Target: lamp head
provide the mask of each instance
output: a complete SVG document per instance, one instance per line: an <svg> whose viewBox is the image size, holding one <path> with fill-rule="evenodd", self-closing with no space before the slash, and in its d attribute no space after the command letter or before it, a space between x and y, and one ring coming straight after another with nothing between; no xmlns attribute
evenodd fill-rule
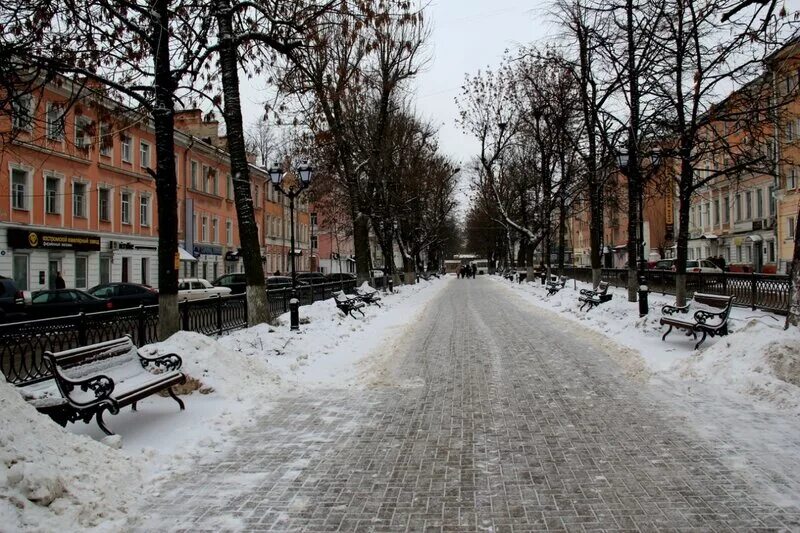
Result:
<svg viewBox="0 0 800 533"><path fill-rule="evenodd" d="M297 167L297 172L300 178L301 183L306 186L310 184L312 177L313 170L309 163L305 162Z"/></svg>
<svg viewBox="0 0 800 533"><path fill-rule="evenodd" d="M275 185L279 185L282 180L283 176L283 172L281 168L277 162L267 170L270 177L270 181Z"/></svg>

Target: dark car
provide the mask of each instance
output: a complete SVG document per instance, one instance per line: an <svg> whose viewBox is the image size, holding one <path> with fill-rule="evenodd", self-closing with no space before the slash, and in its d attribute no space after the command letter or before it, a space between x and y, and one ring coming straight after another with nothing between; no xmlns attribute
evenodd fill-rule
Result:
<svg viewBox="0 0 800 533"><path fill-rule="evenodd" d="M0 275L0 322L9 322L25 318L24 309L24 292L18 289L14 280Z"/></svg>
<svg viewBox="0 0 800 533"><path fill-rule="evenodd" d="M148 286L140 284L123 282L117 283L109 283L97 285L88 290L88 293L97 298L102 299L110 300L114 309L135 307L141 305L154 305L158 304L158 291Z"/></svg>
<svg viewBox="0 0 800 533"><path fill-rule="evenodd" d="M112 309L113 305L111 301L97 298L82 290L74 289L38 290L32 294L31 303L26 306L26 314L28 318L34 319L72 315L82 312L89 313L104 311Z"/></svg>
<svg viewBox="0 0 800 533"><path fill-rule="evenodd" d="M355 281L356 279L356 275L349 273L333 273L325 275L326 282L330 282Z"/></svg>
<svg viewBox="0 0 800 533"><path fill-rule="evenodd" d="M272 276L266 279L267 290L280 289L292 288L292 278L289 276ZM297 287L306 286L310 284L305 281L300 280L298 274Z"/></svg>
<svg viewBox="0 0 800 533"><path fill-rule="evenodd" d="M297 281L302 281L307 284L317 285L318 284L325 283L326 279L325 275L319 272L300 272L296 274Z"/></svg>
<svg viewBox="0 0 800 533"><path fill-rule="evenodd" d="M233 273L221 276L212 282L213 285L219 287L227 287L231 289L231 294L241 294L246 292L246 278L244 273Z"/></svg>

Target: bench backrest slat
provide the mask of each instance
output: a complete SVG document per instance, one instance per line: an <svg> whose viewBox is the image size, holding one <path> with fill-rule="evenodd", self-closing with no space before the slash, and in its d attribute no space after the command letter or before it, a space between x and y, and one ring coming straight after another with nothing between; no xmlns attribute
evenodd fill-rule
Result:
<svg viewBox="0 0 800 533"><path fill-rule="evenodd" d="M733 296L716 295L712 294L698 293L694 293L694 301L697 303L721 309L727 308L731 305L734 298Z"/></svg>
<svg viewBox="0 0 800 533"><path fill-rule="evenodd" d="M95 362L124 356L129 357L131 353L135 348L130 337L126 336L121 338L59 352L47 352L48 356L52 357L58 366L63 369L67 369Z"/></svg>

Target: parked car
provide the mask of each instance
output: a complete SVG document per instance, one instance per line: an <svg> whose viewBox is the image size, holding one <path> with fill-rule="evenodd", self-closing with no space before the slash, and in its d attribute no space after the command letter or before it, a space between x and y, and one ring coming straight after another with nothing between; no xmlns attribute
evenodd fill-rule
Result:
<svg viewBox="0 0 800 533"><path fill-rule="evenodd" d="M234 273L221 276L211 283L217 287L226 287L231 289L231 294L241 294L246 292L246 277L244 273Z"/></svg>
<svg viewBox="0 0 800 533"><path fill-rule="evenodd" d="M325 275L319 272L300 272L296 274L296 278L298 281L302 281L308 284L316 285L318 284L325 283L326 279Z"/></svg>
<svg viewBox="0 0 800 533"><path fill-rule="evenodd" d="M292 284L292 278L289 276L272 276L266 279L267 286L267 290L280 289L291 288ZM309 283L297 279L297 287L305 286L309 285Z"/></svg>
<svg viewBox="0 0 800 533"><path fill-rule="evenodd" d="M325 275L326 282L329 282L356 281L356 275L349 273L333 273Z"/></svg>
<svg viewBox="0 0 800 533"><path fill-rule="evenodd" d="M192 301L219 296L227 296L231 294L231 289L227 287L215 287L208 280L197 278L188 278L184 279L179 279L178 294L179 301L187 300Z"/></svg>
<svg viewBox="0 0 800 533"><path fill-rule="evenodd" d="M25 302L30 303L30 293L26 291L22 291L18 289L14 280L0 275L0 322L9 322L25 318Z"/></svg>
<svg viewBox="0 0 800 533"><path fill-rule="evenodd" d="M117 282L98 285L89 289L88 293L97 298L110 300L114 309L128 308L143 305L154 305L158 303L158 291L155 289L146 285L122 282Z"/></svg>
<svg viewBox="0 0 800 533"><path fill-rule="evenodd" d="M88 313L105 311L113 309L113 304L111 300L97 298L82 290L76 289L54 289L54 290L33 291L30 304L25 306L26 314L29 319L35 319L73 315L83 312Z"/></svg>
<svg viewBox="0 0 800 533"><path fill-rule="evenodd" d="M658 270L672 270L674 265L675 259L662 259L658 260L652 268Z"/></svg>
<svg viewBox="0 0 800 533"><path fill-rule="evenodd" d="M715 273L722 274L723 270L710 261L706 260L690 260L686 262L686 272L699 273Z"/></svg>

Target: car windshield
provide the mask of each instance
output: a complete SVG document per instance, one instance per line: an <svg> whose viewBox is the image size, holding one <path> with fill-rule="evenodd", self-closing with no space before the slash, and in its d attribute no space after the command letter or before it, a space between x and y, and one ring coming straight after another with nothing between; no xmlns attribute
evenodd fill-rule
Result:
<svg viewBox="0 0 800 533"><path fill-rule="evenodd" d="M92 289L90 289L89 293L96 297L101 298L108 298L114 295L114 286L99 286Z"/></svg>
<svg viewBox="0 0 800 533"><path fill-rule="evenodd" d="M698 267L698 262L696 261L687 261L686 265L688 269L689 268L694 268Z"/></svg>
<svg viewBox="0 0 800 533"><path fill-rule="evenodd" d="M32 303L37 304L45 303L49 302L50 297L52 293L46 292L45 293L41 293L34 295L32 299Z"/></svg>

